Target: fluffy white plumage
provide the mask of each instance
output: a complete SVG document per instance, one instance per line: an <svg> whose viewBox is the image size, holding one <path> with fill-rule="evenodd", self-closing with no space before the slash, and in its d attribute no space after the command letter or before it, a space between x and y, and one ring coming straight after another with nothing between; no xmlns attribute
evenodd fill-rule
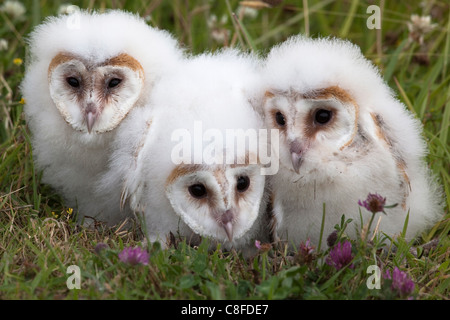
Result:
<svg viewBox="0 0 450 320"><path fill-rule="evenodd" d="M426 145L421 135L421 123L397 100L376 69L361 53L359 48L346 41L331 39L312 40L299 36L291 38L272 49L267 58L263 74L267 91L263 100L267 127L280 129L280 169L277 175L271 177L270 182L273 192L273 210L276 221L277 236L295 246L309 238L315 243L319 242L323 205L326 204L325 236L331 233L343 214L358 224L359 218L358 200L364 200L369 193L377 193L386 198L386 204L399 204L395 209L386 209L387 215L382 217L379 230L391 236L398 235L402 230L407 214L410 209L409 223L406 237L410 239L434 223L442 216L441 195L439 187L423 159L426 153ZM368 222L371 214L361 207L364 223ZM349 227L348 231L354 235L354 227Z"/></svg>
<svg viewBox="0 0 450 320"><path fill-rule="evenodd" d="M262 119L252 107L249 100L256 90L252 85L257 83L257 64L255 59L232 50L215 54L204 54L191 59L171 78L167 78L155 87L149 107L136 112L125 120L118 133L110 169L103 177L98 193L119 192L109 186L123 186L122 201L136 212L143 214L150 242L159 241L164 245L170 233L196 243L201 235L223 243L228 248L232 246L243 250L249 254L254 247L255 236L268 236L262 232L265 204L265 178L261 173L259 163L242 165L228 164L218 164L215 159L221 159L220 154L227 144L223 139L222 149L219 137L225 138L227 130L248 129L257 130L263 127ZM250 154L247 147L242 153L236 152L235 159L242 159ZM213 157L208 160L206 150L213 145L214 141L219 143L210 150ZM182 151L182 143L186 142L187 148ZM178 158L186 156L184 163ZM197 158L201 153L205 158ZM229 157L228 150L223 153Z"/></svg>
<svg viewBox="0 0 450 320"><path fill-rule="evenodd" d="M138 16L120 11L109 11L103 14L80 11L71 16L64 15L50 18L36 28L29 38L30 54L26 74L21 87L26 102L25 115L32 134L33 154L37 170L43 170L43 182L49 184L65 197L68 205L78 209L80 218L87 216L101 218L105 215L111 225L120 217L115 217L98 205L93 193L97 178L106 167L109 155L109 148L117 127L130 111L137 107L145 105L153 87L161 77L175 70L183 55L176 42L167 32L151 28ZM118 199L115 203L118 209Z"/></svg>

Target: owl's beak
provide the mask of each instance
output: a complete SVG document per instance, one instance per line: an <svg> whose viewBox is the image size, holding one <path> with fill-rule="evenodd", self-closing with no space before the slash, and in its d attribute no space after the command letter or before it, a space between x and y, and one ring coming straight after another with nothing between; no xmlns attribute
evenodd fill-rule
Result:
<svg viewBox="0 0 450 320"><path fill-rule="evenodd" d="M220 221L225 231L229 241L232 242L233 238L233 226L234 212L231 210L227 210L225 213L224 212L220 218Z"/></svg>
<svg viewBox="0 0 450 320"><path fill-rule="evenodd" d="M300 173L300 168L302 161L302 157L301 155L294 152L292 153L291 154L291 159L294 171L298 174Z"/></svg>
<svg viewBox="0 0 450 320"><path fill-rule="evenodd" d="M296 140L290 143L290 145L291 159L294 171L295 171L298 175L300 171L300 167L302 163L303 158L304 150L303 146Z"/></svg>
<svg viewBox="0 0 450 320"><path fill-rule="evenodd" d="M88 102L85 112L86 112L85 117L85 119L87 127L89 134L92 133L93 128L96 122L98 117L98 113L96 105L94 103L90 102L89 104Z"/></svg>
<svg viewBox="0 0 450 320"><path fill-rule="evenodd" d="M91 134L96 121L97 117L93 112L88 112L86 116L86 121L89 134Z"/></svg>
<svg viewBox="0 0 450 320"><path fill-rule="evenodd" d="M231 222L228 222L228 223L224 225L224 228L227 235L229 241L232 242L233 238L233 227Z"/></svg>

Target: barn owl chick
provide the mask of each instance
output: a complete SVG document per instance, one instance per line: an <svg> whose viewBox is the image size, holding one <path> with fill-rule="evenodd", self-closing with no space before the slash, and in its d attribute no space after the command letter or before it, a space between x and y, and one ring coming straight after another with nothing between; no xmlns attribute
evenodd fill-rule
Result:
<svg viewBox="0 0 450 320"><path fill-rule="evenodd" d="M149 107L127 118L119 130L109 171L105 173L99 190L107 190L112 185L124 185L122 201L142 216L146 226L146 234L151 242L160 241L165 247L167 236L171 233L196 244L202 236L221 243L227 248L234 247L250 253L256 238L265 236L261 231L263 224L262 214L265 208L265 177L261 172L261 166L258 160L258 150L251 147L258 137L263 124L261 117L252 107L249 101L253 92L252 85L257 82L256 69L258 65L254 58L231 50L215 54L206 54L190 59L172 78L168 77L155 87Z"/></svg>
<svg viewBox="0 0 450 320"><path fill-rule="evenodd" d="M391 236L399 235L409 211L409 222L406 237L410 239L438 220L442 213L441 201L439 188L423 160L427 147L421 136L421 125L405 107L397 100L376 69L361 53L359 48L345 41L330 39L313 40L301 37L294 37L273 48L267 58L263 74L266 90L264 101L265 120L268 127L278 129L280 137L280 171L269 180L273 189L273 209L278 237L294 246L309 238L318 244L324 205L326 214L324 235L331 233L343 214L357 223L360 219L358 201L366 199L368 193L377 193L386 197L387 204L399 204L395 209L386 210L387 215L382 217L379 230ZM364 223L368 222L371 214L362 208ZM355 229L350 227L348 231L353 236Z"/></svg>
<svg viewBox="0 0 450 320"><path fill-rule="evenodd" d="M116 129L125 117L137 107L145 105L153 86L160 78L174 70L183 57L176 41L166 32L153 29L137 16L120 11L110 11L104 14L81 11L69 16L51 17L33 31L29 39L30 55L26 73L21 88L26 101L25 114L32 135L33 155L37 169L43 172L43 182L50 185L66 198L68 205L78 208L80 218L84 216L100 217L107 216L109 223L115 221L106 210L97 206L93 188L99 175L106 167L110 144Z"/></svg>

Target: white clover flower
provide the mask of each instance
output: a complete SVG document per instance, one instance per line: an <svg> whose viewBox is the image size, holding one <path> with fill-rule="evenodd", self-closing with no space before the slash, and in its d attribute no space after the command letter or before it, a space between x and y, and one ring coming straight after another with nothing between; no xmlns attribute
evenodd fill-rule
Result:
<svg viewBox="0 0 450 320"><path fill-rule="evenodd" d="M147 24L148 23L152 22L152 18L151 13L150 15L146 15L144 18L144 20Z"/></svg>
<svg viewBox="0 0 450 320"><path fill-rule="evenodd" d="M0 39L0 51L4 51L8 50L8 44L7 40L3 39Z"/></svg>
<svg viewBox="0 0 450 320"><path fill-rule="evenodd" d="M228 17L227 15L223 15L219 22L217 17L215 14L211 14L207 21L207 25L209 28L222 27L228 22Z"/></svg>
<svg viewBox="0 0 450 320"><path fill-rule="evenodd" d="M9 0L4 2L4 3L0 8L1 12L2 11L13 19L18 20L23 19L26 12L26 8L25 7L21 2L17 1L11 1Z"/></svg>
<svg viewBox="0 0 450 320"><path fill-rule="evenodd" d="M66 4L61 4L59 8L58 9L58 15L67 14L69 14L68 10L69 6L71 6L70 4L64 3Z"/></svg>
<svg viewBox="0 0 450 320"><path fill-rule="evenodd" d="M210 15L207 21L207 26L210 28L214 28L217 23L217 16L215 14L211 14L213 15Z"/></svg>
<svg viewBox="0 0 450 320"><path fill-rule="evenodd" d="M227 24L228 20L228 16L229 15L226 14L222 15L222 16L220 20L220 24L223 25Z"/></svg>
<svg viewBox="0 0 450 320"><path fill-rule="evenodd" d="M211 35L212 39L221 44L225 44L230 37L231 32L229 31L231 30L221 29L214 29L216 30L212 30Z"/></svg>
<svg viewBox="0 0 450 320"><path fill-rule="evenodd" d="M65 14L70 15L79 11L80 9L78 6L66 3L60 6L58 10L58 15L60 15Z"/></svg>
<svg viewBox="0 0 450 320"><path fill-rule="evenodd" d="M255 19L258 15L259 11L257 9L250 7L243 6L239 6L238 9L238 15L241 16L246 17L244 18Z"/></svg>
<svg viewBox="0 0 450 320"><path fill-rule="evenodd" d="M413 14L415 15L411 15L410 22L407 23L408 28L409 32L409 37L410 41L415 41L421 43L419 44L423 44L425 34L428 33L434 29L437 25L438 24L432 24L431 21L431 17L429 16L421 16L417 15Z"/></svg>
<svg viewBox="0 0 450 320"><path fill-rule="evenodd" d="M231 31L226 28L225 26L229 18L225 15L223 15L219 22L216 15L212 14L208 19L207 21L207 25L210 30L210 32L212 39L221 44L226 44L231 34Z"/></svg>

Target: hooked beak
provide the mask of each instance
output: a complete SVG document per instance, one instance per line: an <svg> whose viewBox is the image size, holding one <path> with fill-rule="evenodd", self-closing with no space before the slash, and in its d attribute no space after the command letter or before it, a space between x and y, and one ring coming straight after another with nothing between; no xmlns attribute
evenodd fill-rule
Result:
<svg viewBox="0 0 450 320"><path fill-rule="evenodd" d="M297 140L294 140L290 145L291 159L294 171L298 174L300 173L300 167L303 161L303 156L305 149Z"/></svg>
<svg viewBox="0 0 450 320"><path fill-rule="evenodd" d="M225 231L229 241L232 242L233 238L233 226L234 212L231 210L227 210L225 213L224 212L220 218L220 221Z"/></svg>
<svg viewBox="0 0 450 320"><path fill-rule="evenodd" d="M94 126L97 119L97 116L92 112L88 112L86 115L86 121L89 134L91 134Z"/></svg>
<svg viewBox="0 0 450 320"><path fill-rule="evenodd" d="M300 173L300 168L302 161L302 156L299 154L293 152L292 154L291 152L291 159L294 171L298 174Z"/></svg>
<svg viewBox="0 0 450 320"><path fill-rule="evenodd" d="M98 112L96 107L93 103L89 103L86 108L86 112L85 119L87 127L89 134L91 134L94 126L97 120L98 116Z"/></svg>

